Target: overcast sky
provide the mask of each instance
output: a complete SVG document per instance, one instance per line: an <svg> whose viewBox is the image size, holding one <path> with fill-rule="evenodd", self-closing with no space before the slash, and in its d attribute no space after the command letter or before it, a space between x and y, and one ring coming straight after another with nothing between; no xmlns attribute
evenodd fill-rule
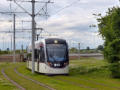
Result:
<svg viewBox="0 0 120 90"><path fill-rule="evenodd" d="M98 28L90 28L89 26L93 24L97 25L96 17L92 15L95 14L101 13L103 16L109 7L110 8L114 6L119 6L119 1L117 0L53 0L54 3L48 5L48 12L50 16L48 19L45 19L45 17L41 17L41 16L36 17L37 27L41 27L44 28L45 32L48 32L53 34L55 38L56 37L63 38L67 40L69 44L70 48L72 46L77 46L77 43L81 42L81 48L85 48L88 46L91 48L95 48L99 45L102 45L104 41L103 41L101 37L98 33ZM0 48L4 48L5 50L8 46L10 49L11 41L11 34L8 34L0 33ZM17 48L19 49L22 43L23 45L24 43L24 48L29 44L31 40L29 39L17 38L16 45ZM5 0L1 0L0 5L0 11L10 11L10 3ZM12 23L8 22L2 21L0 24L1 31L6 30L10 30L12 26ZM16 27L18 29L27 28L31 28L31 23L29 22L24 22L22 26L22 22L17 22ZM17 15L17 20L31 20L31 18L29 15L25 14L24 15L20 14L21 15ZM20 3L19 1L19 4L23 6L30 14L31 11L31 4L29 3ZM2 15L4 14L0 15L0 20L12 20L12 16L8 15ZM11 3L12 12L13 11L23 11L13 3ZM36 6L36 11L37 13L42 6L43 6L43 4L37 3ZM17 34L16 37L23 36L30 36L30 33L24 33L20 34ZM71 6L67 8L63 8L67 6ZM46 1L48 0L43 0ZM45 35L47 34L42 34Z"/></svg>

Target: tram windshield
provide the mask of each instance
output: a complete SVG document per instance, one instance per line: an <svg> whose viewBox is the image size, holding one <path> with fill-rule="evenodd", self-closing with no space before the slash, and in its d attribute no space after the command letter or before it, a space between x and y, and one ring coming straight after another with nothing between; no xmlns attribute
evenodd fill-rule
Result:
<svg viewBox="0 0 120 90"><path fill-rule="evenodd" d="M48 61L54 62L55 61L66 61L67 58L66 57L67 53L66 55L67 51L66 52L67 49L65 44L47 44L47 51L48 57Z"/></svg>

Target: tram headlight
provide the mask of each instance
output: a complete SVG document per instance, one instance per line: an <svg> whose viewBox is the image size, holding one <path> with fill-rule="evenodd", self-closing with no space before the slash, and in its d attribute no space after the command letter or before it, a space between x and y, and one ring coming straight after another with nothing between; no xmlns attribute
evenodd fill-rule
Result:
<svg viewBox="0 0 120 90"><path fill-rule="evenodd" d="M55 67L60 67L62 65L58 64L54 64Z"/></svg>
<svg viewBox="0 0 120 90"><path fill-rule="evenodd" d="M54 66L57 66L57 64L54 64Z"/></svg>

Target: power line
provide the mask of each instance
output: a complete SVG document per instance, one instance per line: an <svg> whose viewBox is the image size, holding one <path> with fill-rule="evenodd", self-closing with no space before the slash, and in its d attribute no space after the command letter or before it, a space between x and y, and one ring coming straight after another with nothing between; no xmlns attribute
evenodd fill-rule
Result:
<svg viewBox="0 0 120 90"><path fill-rule="evenodd" d="M16 15L14 14L17 12L0 12L2 14L14 15L13 16L13 50L14 48L13 55L13 62L15 63L16 60L15 59L16 56L14 55L16 55L15 50L16 52L15 43L15 28L16 30L15 26L16 22L15 24L16 19Z"/></svg>
<svg viewBox="0 0 120 90"><path fill-rule="evenodd" d="M36 29L35 18L38 14L39 13L39 15L43 15L40 13L38 12L36 15L35 10L35 3L38 1L34 0L28 1L22 0L20 1L23 2L31 2L32 6L32 13L30 13L23 7L19 4L16 2L19 2L20 0L19 1L17 0L8 0L10 1L14 1L21 9L27 13L29 14L27 15L30 15L32 19L32 73L34 73L34 71L35 67L34 69L35 63L35 62L34 58L35 60L34 55L35 50L34 52L35 47L35 43ZM50 3L52 2L49 0L48 0L47 4ZM44 14L46 14L45 12ZM40 3L41 3L41 2L40 1ZM45 2L45 4L46 4L46 3Z"/></svg>
<svg viewBox="0 0 120 90"><path fill-rule="evenodd" d="M24 11L30 15L32 15L30 13L19 4L15 1L17 0L14 0L14 3L17 5Z"/></svg>
<svg viewBox="0 0 120 90"><path fill-rule="evenodd" d="M47 2L43 2L46 4L36 13L36 15L40 15L38 14L42 11L44 11L45 15L49 15L47 13L47 4L50 3L54 3L49 0ZM46 8L46 10L43 9Z"/></svg>
<svg viewBox="0 0 120 90"><path fill-rule="evenodd" d="M73 2L70 4L62 8L56 12L54 12L56 13L51 16L53 16L57 15L57 14L65 9L69 8L70 7L80 1L81 0L76 0L78 1Z"/></svg>

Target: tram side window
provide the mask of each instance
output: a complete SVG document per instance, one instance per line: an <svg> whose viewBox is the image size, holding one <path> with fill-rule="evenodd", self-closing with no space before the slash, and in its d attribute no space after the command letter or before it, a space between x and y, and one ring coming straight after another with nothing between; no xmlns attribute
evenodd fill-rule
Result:
<svg viewBox="0 0 120 90"><path fill-rule="evenodd" d="M38 51L39 50L35 49L35 56L34 54L35 58L35 61L39 58Z"/></svg>
<svg viewBox="0 0 120 90"><path fill-rule="evenodd" d="M45 61L44 48L42 46L40 49L40 61L43 62Z"/></svg>

